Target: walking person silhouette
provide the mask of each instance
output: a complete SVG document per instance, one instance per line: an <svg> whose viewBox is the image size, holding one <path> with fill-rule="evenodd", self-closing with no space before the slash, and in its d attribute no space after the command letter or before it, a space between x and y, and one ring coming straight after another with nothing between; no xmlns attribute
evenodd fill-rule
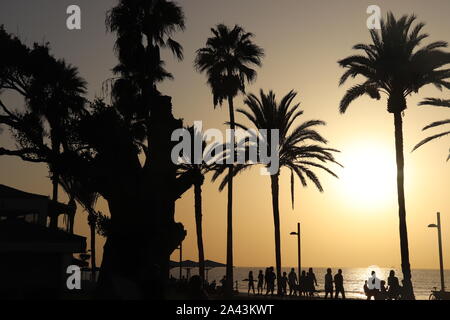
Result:
<svg viewBox="0 0 450 320"><path fill-rule="evenodd" d="M288 276L288 283L290 292L289 293L290 296L294 295L295 297L297 294L297 289L298 281L296 273L294 268L292 268Z"/></svg>
<svg viewBox="0 0 450 320"><path fill-rule="evenodd" d="M261 270L259 270L258 279L257 289L258 295L261 295L263 293L264 283L264 278L263 271Z"/></svg>
<svg viewBox="0 0 450 320"><path fill-rule="evenodd" d="M313 296L313 295L315 291L315 286L317 286L317 280L315 275L313 271L313 268L309 268L309 270L307 274L307 291L309 294L309 296Z"/></svg>
<svg viewBox="0 0 450 320"><path fill-rule="evenodd" d="M333 279L332 272L331 268L328 268L325 277L325 298L326 300L329 294L330 296L331 300L333 297Z"/></svg>
<svg viewBox="0 0 450 320"><path fill-rule="evenodd" d="M255 294L254 282L253 271L250 271L248 277L248 295L250 295L250 292L252 288L253 294L254 296Z"/></svg>
<svg viewBox="0 0 450 320"><path fill-rule="evenodd" d="M342 270L340 269L339 269L337 274L334 276L335 290L335 299L339 299L338 298L340 292L342 296L342 299L345 299L345 292L343 282L344 278L343 280Z"/></svg>

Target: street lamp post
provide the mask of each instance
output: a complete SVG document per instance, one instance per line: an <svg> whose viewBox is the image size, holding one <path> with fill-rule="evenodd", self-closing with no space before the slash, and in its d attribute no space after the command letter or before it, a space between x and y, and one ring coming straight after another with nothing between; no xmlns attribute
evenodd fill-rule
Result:
<svg viewBox="0 0 450 320"><path fill-rule="evenodd" d="M441 291L445 292L444 273L443 260L442 245L441 226L440 218L440 214L441 213L437 212L437 224L431 224L427 226L430 228L437 228L438 232L438 241L439 253L440 267L441 287Z"/></svg>
<svg viewBox="0 0 450 320"><path fill-rule="evenodd" d="M181 282L182 276L182 243L181 241L179 248L180 252L179 259L179 279Z"/></svg>
<svg viewBox="0 0 450 320"><path fill-rule="evenodd" d="M291 232L290 235L297 235L298 245L298 276L300 279L301 273L301 246L300 229L300 223L297 223L297 232Z"/></svg>

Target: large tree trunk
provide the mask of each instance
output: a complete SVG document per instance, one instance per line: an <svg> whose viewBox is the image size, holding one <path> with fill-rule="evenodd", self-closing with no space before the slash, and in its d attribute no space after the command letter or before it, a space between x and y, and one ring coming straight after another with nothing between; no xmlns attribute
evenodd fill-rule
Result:
<svg viewBox="0 0 450 320"><path fill-rule="evenodd" d="M204 284L205 278L205 262L204 251L202 231L202 187L200 183L196 183L194 187L195 207L196 232L197 234L198 257L199 261L199 275L202 281L202 284Z"/></svg>
<svg viewBox="0 0 450 320"><path fill-rule="evenodd" d="M156 97L152 104L152 114L148 124L150 135L148 158L143 168L130 165L126 166L120 161L129 164L126 158L129 153L124 150L115 151L118 164L110 169L111 191L103 195L108 202L111 218L111 230L106 241L98 286L98 294L100 298L145 299L167 299L166 291L169 274L169 257L185 237L186 233L181 223L174 222L174 212L175 202L192 184L203 180L194 173L186 174L179 178L176 177L176 166L171 159L171 151L175 143L171 141L172 131L182 127L182 122L172 117L170 97Z"/></svg>
<svg viewBox="0 0 450 320"><path fill-rule="evenodd" d="M272 201L274 222L275 238L275 249L276 265L277 285L277 289L278 295L281 295L281 248L280 229L280 225L279 202L279 173L278 173L271 176Z"/></svg>
<svg viewBox="0 0 450 320"><path fill-rule="evenodd" d="M409 252L406 218L404 183L404 163L403 146L402 117L401 112L395 112L394 115L395 137L396 158L397 168L397 189L398 195L399 217L399 225L400 241L401 253L402 269L404 281L403 285L404 293L404 299L415 299L413 289L411 278L411 271L409 259Z"/></svg>
<svg viewBox="0 0 450 320"><path fill-rule="evenodd" d="M233 166L232 163L229 167L229 177L227 189L227 250L226 273L227 280L226 285L226 295L230 297L233 292L233 211ZM234 131L235 127L234 112L233 99L230 95L228 98L229 109L230 123L230 128L232 131L232 141L229 142L233 144L231 147L233 150L233 163L234 161Z"/></svg>

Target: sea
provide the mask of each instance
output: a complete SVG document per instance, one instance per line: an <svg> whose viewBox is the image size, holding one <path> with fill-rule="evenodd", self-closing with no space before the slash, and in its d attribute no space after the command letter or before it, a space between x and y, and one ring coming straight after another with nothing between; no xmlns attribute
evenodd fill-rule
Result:
<svg viewBox="0 0 450 320"><path fill-rule="evenodd" d="M401 270L392 268L386 268L375 266L370 266L366 268L341 268L343 272L346 297L356 299L366 299L363 290L364 282L369 278L372 271L375 271L378 278L387 282L390 270L394 270L401 283L402 276ZM439 270L423 269L412 269L412 278L416 299L421 300L428 300L433 289L437 288L439 291L441 283ZM248 278L249 271L253 271L254 277L256 280L259 270L265 270L266 267L234 267L234 274L235 288L237 284L239 292L247 293L248 289L248 281L244 281ZM209 282L216 281L218 285L226 272L225 268L220 267L208 270L205 276ZM324 279L326 272L326 268L313 268L318 284L315 290L324 291ZM183 268L183 277L190 276L198 274L198 268L191 269ZM444 275L445 283L450 284L450 270L445 270ZM173 268L170 273L176 278L179 278L179 268ZM290 273L291 267L283 267L282 272ZM338 268L332 268L332 275L337 273ZM294 267L296 274L299 268ZM319 296L323 296L323 292L319 292Z"/></svg>

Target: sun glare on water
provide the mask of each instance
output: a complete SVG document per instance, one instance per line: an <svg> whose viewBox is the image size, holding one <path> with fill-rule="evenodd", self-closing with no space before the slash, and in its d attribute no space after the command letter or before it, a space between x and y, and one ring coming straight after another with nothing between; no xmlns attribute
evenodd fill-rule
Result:
<svg viewBox="0 0 450 320"><path fill-rule="evenodd" d="M354 207L370 209L379 208L394 204L391 200L395 200L396 190L396 167L394 150L390 150L386 147L380 144L374 143L369 143L361 145L355 145L342 152L342 163L344 167L340 175L340 179L343 186L342 191L344 194L346 202L348 202Z"/></svg>

